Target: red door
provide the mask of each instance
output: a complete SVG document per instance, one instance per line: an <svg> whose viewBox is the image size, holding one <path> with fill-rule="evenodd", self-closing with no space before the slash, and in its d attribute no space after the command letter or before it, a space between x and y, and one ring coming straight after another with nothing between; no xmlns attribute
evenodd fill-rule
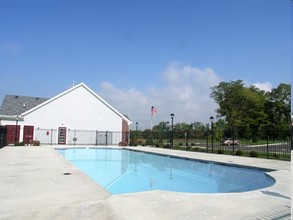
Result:
<svg viewBox="0 0 293 220"><path fill-rule="evenodd" d="M34 135L34 126L29 126L25 125L24 127L23 136L23 140L24 144L32 144Z"/></svg>
<svg viewBox="0 0 293 220"><path fill-rule="evenodd" d="M7 139L6 137L7 144L12 144L17 143L19 142L20 132L20 125L5 125L5 126L7 129Z"/></svg>

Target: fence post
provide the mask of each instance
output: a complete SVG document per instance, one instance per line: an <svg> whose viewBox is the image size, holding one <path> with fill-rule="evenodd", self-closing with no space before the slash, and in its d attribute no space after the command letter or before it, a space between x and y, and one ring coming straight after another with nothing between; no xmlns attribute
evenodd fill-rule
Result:
<svg viewBox="0 0 293 220"><path fill-rule="evenodd" d="M267 153L266 151L267 156L267 159L269 159L269 137L267 134L267 141L266 146L267 144L266 149Z"/></svg>
<svg viewBox="0 0 293 220"><path fill-rule="evenodd" d="M51 128L51 147L53 143L52 144L53 140L53 128Z"/></svg>
<svg viewBox="0 0 293 220"><path fill-rule="evenodd" d="M188 139L187 135L187 131L184 132L185 140L185 146L187 150L188 148L188 143L187 139Z"/></svg>
<svg viewBox="0 0 293 220"><path fill-rule="evenodd" d="M208 142L209 136L207 131L207 143L206 141L207 148L207 152L208 154L208 149L209 145Z"/></svg>

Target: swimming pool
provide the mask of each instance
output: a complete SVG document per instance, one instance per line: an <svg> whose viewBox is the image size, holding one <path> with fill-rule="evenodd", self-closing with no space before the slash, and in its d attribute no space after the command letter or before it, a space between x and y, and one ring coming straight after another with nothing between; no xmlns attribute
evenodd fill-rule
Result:
<svg viewBox="0 0 293 220"><path fill-rule="evenodd" d="M241 192L254 190L264 188L271 186L275 183L274 179L266 174L267 170L254 169L227 165L210 162L204 162L191 159L174 157L123 149L99 148L70 148L68 149L56 149L59 153L102 186L113 194L119 194L155 190L162 190L179 192L198 193L218 193Z"/></svg>

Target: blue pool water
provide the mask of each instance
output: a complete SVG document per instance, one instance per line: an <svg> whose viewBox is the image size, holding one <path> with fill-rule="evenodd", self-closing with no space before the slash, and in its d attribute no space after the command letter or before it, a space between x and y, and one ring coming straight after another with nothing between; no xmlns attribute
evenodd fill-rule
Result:
<svg viewBox="0 0 293 220"><path fill-rule="evenodd" d="M113 194L118 194L154 190L163 190L180 192L199 193L217 193L240 192L253 190L268 187L274 184L274 179L266 175L264 170L244 168L233 166L223 165L211 162L203 162L195 160L179 158L122 149L100 148L76 148L74 149L58 149L58 152L102 186Z"/></svg>

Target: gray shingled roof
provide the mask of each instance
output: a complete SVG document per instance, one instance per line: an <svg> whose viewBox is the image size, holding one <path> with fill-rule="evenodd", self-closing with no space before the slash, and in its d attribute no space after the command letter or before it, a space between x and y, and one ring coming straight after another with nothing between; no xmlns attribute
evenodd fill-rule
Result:
<svg viewBox="0 0 293 220"><path fill-rule="evenodd" d="M31 97L27 96L7 95L6 95L3 100L0 110L0 115L9 115L13 116L15 115L19 115L27 111L44 102L48 100L48 98Z"/></svg>

